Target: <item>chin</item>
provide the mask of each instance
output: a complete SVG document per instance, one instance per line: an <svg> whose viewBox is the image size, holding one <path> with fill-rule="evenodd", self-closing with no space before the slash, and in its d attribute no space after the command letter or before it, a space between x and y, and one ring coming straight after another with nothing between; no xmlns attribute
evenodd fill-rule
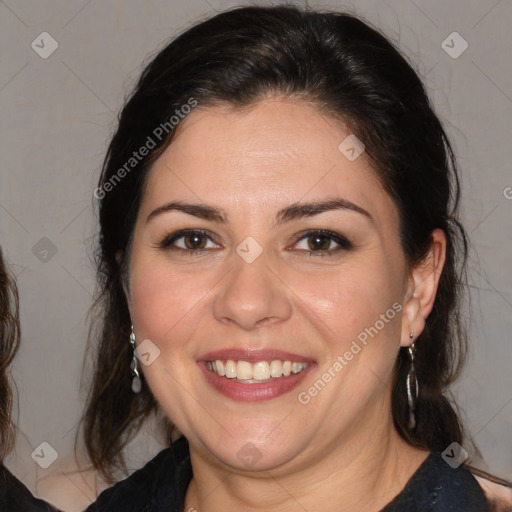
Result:
<svg viewBox="0 0 512 512"><path fill-rule="evenodd" d="M248 435L244 437L240 436L233 438L227 434L224 439L215 438L215 444L207 443L203 443L208 451L223 464L229 467L242 472L253 471L267 471L274 470L288 463L296 457L299 443L291 439L289 435L273 439L259 440L259 441L252 436Z"/></svg>

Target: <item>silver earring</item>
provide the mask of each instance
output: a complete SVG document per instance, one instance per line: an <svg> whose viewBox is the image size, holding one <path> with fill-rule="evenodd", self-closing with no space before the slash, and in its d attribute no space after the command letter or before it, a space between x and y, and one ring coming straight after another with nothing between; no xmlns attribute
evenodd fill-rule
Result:
<svg viewBox="0 0 512 512"><path fill-rule="evenodd" d="M415 411L417 398L418 398L419 388L415 370L414 361L414 341L412 341L412 345L408 349L411 360L411 367L407 375L406 382L407 394L409 410L409 419L408 426L410 430L414 429L416 425ZM414 331L412 330L409 336L411 340L414 340Z"/></svg>
<svg viewBox="0 0 512 512"><path fill-rule="evenodd" d="M140 393L142 385L139 366L135 351L136 347L135 346L135 337L133 325L131 327L130 342L133 352L133 358L130 367L132 371L131 375L132 377L132 381L131 386L132 392L136 394Z"/></svg>

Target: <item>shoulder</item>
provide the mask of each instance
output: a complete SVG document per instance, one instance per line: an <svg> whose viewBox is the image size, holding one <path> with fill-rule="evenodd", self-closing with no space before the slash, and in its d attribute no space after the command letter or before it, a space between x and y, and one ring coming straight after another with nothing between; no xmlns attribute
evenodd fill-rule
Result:
<svg viewBox="0 0 512 512"><path fill-rule="evenodd" d="M100 494L96 502L90 505L85 512L134 512L159 510L158 505L167 504L175 496L179 497L183 486L190 478L191 469L188 443L184 438L180 438L169 447L163 450L144 466L122 481Z"/></svg>
<svg viewBox="0 0 512 512"><path fill-rule="evenodd" d="M58 512L55 508L42 500L33 497L29 490L13 475L9 471L6 467L0 464L0 510L11 512Z"/></svg>
<svg viewBox="0 0 512 512"><path fill-rule="evenodd" d="M481 512L488 511L488 505L485 495L476 479L469 470L463 465L451 465L442 457L440 453L432 453L424 470L426 482L431 484L428 490L431 508L427 510L440 511L454 511L458 510L466 512Z"/></svg>
<svg viewBox="0 0 512 512"><path fill-rule="evenodd" d="M510 482L503 481L503 484L496 483L484 477L476 476L476 478L483 490L489 503L489 512L512 512L512 483Z"/></svg>
<svg viewBox="0 0 512 512"><path fill-rule="evenodd" d="M432 452L414 474L403 490L383 511L388 512L458 512L488 512L489 508L484 492L471 472L463 465L451 465L443 459L440 453Z"/></svg>

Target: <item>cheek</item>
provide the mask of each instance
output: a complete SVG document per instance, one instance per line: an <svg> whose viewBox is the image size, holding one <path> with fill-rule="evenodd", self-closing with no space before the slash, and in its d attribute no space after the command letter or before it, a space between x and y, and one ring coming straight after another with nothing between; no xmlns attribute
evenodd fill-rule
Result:
<svg viewBox="0 0 512 512"><path fill-rule="evenodd" d="M132 260L130 280L133 315L133 321L136 328L138 337L149 338L162 348L172 339L174 345L178 345L182 336L176 336L204 306L206 294L211 287L207 278L171 269L160 259L135 254Z"/></svg>
<svg viewBox="0 0 512 512"><path fill-rule="evenodd" d="M396 311L392 307L399 297L399 284L383 266L377 265L359 264L361 265L348 265L323 275L306 275L302 273L296 275L294 289L303 304L303 310L332 343L341 348L377 322L379 334L394 334L398 324ZM384 315L384 328L380 316Z"/></svg>
<svg viewBox="0 0 512 512"><path fill-rule="evenodd" d="M193 275L171 269L166 263L143 254L140 259L136 253L132 259L130 279L133 321L138 342L148 339L158 347L159 355L151 365L141 367L145 378L153 394L171 420L180 428L182 412L190 407L189 395L183 392L183 383L195 369L194 344L189 342L199 337L202 331L200 326L201 318L206 318L207 292L214 286L209 284L207 277L201 274ZM188 382L187 387L193 394L193 383Z"/></svg>

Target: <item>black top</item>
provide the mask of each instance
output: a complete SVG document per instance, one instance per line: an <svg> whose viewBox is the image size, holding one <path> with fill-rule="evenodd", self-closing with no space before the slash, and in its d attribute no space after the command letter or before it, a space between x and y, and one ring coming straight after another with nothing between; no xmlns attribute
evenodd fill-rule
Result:
<svg viewBox="0 0 512 512"><path fill-rule="evenodd" d="M171 447L163 450L147 464L126 479L101 493L96 502L89 506L85 512L183 512L183 502L192 474L188 441L183 437L173 443ZM462 466L454 469L444 461L439 453L432 452L409 480L403 491L392 500L381 512L485 512L489 510L485 497L478 483L469 470Z"/></svg>
<svg viewBox="0 0 512 512"><path fill-rule="evenodd" d="M0 512L58 512L56 509L42 500L34 498L30 492L17 478L12 475L6 467L0 464Z"/></svg>

